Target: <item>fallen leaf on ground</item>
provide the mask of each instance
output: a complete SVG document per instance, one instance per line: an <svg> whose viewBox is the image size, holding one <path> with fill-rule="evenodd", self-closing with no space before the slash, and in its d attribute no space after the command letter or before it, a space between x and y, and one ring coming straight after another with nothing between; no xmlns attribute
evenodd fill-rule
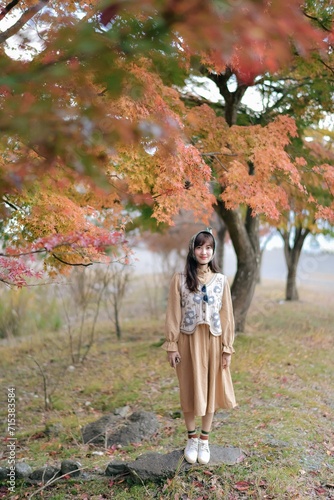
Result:
<svg viewBox="0 0 334 500"><path fill-rule="evenodd" d="M326 489L321 487L319 488L315 488L315 492L319 495L326 495L327 493Z"/></svg>
<svg viewBox="0 0 334 500"><path fill-rule="evenodd" d="M246 481L240 481L236 483L235 482L234 488L238 490L239 491L245 491L250 488L251 484Z"/></svg>

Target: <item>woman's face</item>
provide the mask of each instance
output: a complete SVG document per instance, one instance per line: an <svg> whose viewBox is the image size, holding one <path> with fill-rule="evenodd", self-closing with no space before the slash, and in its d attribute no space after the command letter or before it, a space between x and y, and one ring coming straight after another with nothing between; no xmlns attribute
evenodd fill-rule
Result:
<svg viewBox="0 0 334 500"><path fill-rule="evenodd" d="M194 251L196 260L200 265L204 265L209 263L212 259L213 251L213 247L211 242L209 241L205 241L202 245L196 246L195 245Z"/></svg>

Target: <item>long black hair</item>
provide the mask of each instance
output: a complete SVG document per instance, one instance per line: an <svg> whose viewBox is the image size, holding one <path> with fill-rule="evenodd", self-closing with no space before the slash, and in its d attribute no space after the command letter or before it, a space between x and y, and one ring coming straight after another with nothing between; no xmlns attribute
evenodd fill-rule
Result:
<svg viewBox="0 0 334 500"><path fill-rule="evenodd" d="M186 283L188 288L192 293L198 290L199 282L197 272L197 268L198 264L195 258L193 250L198 246L202 246L206 243L210 243L214 249L215 247L215 242L213 237L210 233L206 232L200 232L196 237L192 248L190 248L187 256L185 268L186 279ZM213 273L219 273L220 271L219 267L216 261L214 256L212 260L207 264Z"/></svg>

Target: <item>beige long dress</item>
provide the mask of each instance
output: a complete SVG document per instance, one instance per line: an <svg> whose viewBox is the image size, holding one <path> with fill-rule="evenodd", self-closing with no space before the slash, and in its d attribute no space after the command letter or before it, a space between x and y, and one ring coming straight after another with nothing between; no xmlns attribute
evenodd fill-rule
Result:
<svg viewBox="0 0 334 500"><path fill-rule="evenodd" d="M166 316L165 331L166 340L162 347L167 351L179 351L181 360L176 369L179 382L181 407L184 412L193 412L197 416L203 416L209 413L213 413L220 408L234 408L236 404L232 380L229 368L222 369L222 352L233 354L234 330L234 319L230 289L227 279L224 287L220 314L222 333L219 337L211 334L208 324L199 324L191 335L180 332L181 314L180 285L180 276L177 272L171 280ZM206 273L199 274L200 284L206 284L213 278L213 273L208 269Z"/></svg>

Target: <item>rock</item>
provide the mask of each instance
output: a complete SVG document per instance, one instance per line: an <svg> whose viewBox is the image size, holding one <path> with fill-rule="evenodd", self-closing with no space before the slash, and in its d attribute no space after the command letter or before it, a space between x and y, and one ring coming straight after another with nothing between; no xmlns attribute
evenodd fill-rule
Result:
<svg viewBox="0 0 334 500"><path fill-rule="evenodd" d="M116 444L126 445L140 442L153 436L157 431L159 427L159 423L154 413L143 411L133 412L124 425L108 436L107 445L109 447Z"/></svg>
<svg viewBox="0 0 334 500"><path fill-rule="evenodd" d="M82 465L80 462L68 459L62 461L61 464L60 474L62 475L66 474L71 476L74 477L78 477L80 476L82 471L81 472Z"/></svg>
<svg viewBox="0 0 334 500"><path fill-rule="evenodd" d="M155 452L143 454L134 461L129 463L119 462L112 462L107 466L106 475L113 476L120 474L130 473L133 478L136 482L150 481L157 482L170 477L174 477L176 472L180 470L188 470L194 467L203 467L198 464L191 465L184 460L183 449L178 449L166 454L156 453ZM211 454L211 458L210 462L206 467L216 466L224 464L229 465L233 465L242 461L246 457L240 448L226 447L215 445L210 445Z"/></svg>
<svg viewBox="0 0 334 500"><path fill-rule="evenodd" d="M24 462L17 462L15 466L15 470L16 478L20 479L24 479L29 477L32 472L32 469L30 465Z"/></svg>
<svg viewBox="0 0 334 500"><path fill-rule="evenodd" d="M157 431L159 427L159 423L154 413L139 411L134 413L127 419L121 419L114 414L110 414L106 415L94 422L87 424L82 430L83 440L85 444L89 443L98 444L108 447L119 444L124 445L140 442L153 436Z"/></svg>
<svg viewBox="0 0 334 500"><path fill-rule="evenodd" d="M32 481L37 482L41 482L46 483L59 476L59 468L57 468L53 466L45 466L43 467L35 470L29 475L29 479Z"/></svg>
<svg viewBox="0 0 334 500"><path fill-rule="evenodd" d="M116 461L113 462L109 463L105 471L105 475L110 476L116 476L120 474L124 474L129 473L128 465L124 462Z"/></svg>
<svg viewBox="0 0 334 500"><path fill-rule="evenodd" d="M0 467L0 481L2 482L6 480L8 480L8 475L10 471L9 468L5 467Z"/></svg>
<svg viewBox="0 0 334 500"><path fill-rule="evenodd" d="M149 481L158 482L163 479L175 476L176 470L187 470L193 467L184 460L183 450L176 450L172 452L164 455L159 453L150 453L144 454L136 459L135 461L128 464L128 469L135 482Z"/></svg>
<svg viewBox="0 0 334 500"><path fill-rule="evenodd" d="M113 414L108 414L95 421L90 423L83 427L82 432L83 442L86 444L98 444L106 446L106 438L114 427L118 421L118 417Z"/></svg>
<svg viewBox="0 0 334 500"><path fill-rule="evenodd" d="M209 465L212 466L225 464L228 465L234 465L241 462L246 458L244 452L239 448L229 447L225 447L218 445L210 445L211 456Z"/></svg>

